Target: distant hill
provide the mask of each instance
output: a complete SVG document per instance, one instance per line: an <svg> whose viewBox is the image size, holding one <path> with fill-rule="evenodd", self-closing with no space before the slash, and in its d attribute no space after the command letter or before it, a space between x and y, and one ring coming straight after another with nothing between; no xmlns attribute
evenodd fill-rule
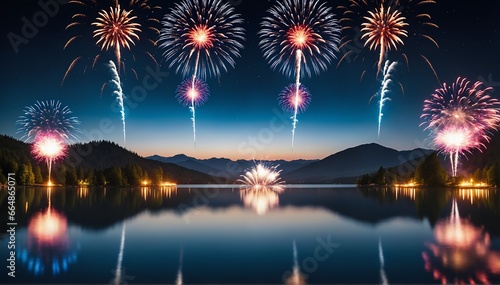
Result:
<svg viewBox="0 0 500 285"><path fill-rule="evenodd" d="M319 161L314 162L288 173L283 175L283 179L288 182L295 183L314 183L335 181L336 179L343 178L356 177L365 174L374 172L381 167L387 168L396 167L410 161L430 154L433 150L417 149L405 151L399 151L373 143L371 144L366 144L344 150L329 156Z"/></svg>
<svg viewBox="0 0 500 285"><path fill-rule="evenodd" d="M101 170L112 167L124 167L128 164L137 164L144 170L150 173L155 169L162 167L164 178L177 183L216 183L218 180L211 176L204 173L183 167L175 164L162 162L145 158L114 143L106 141L94 141L88 143L71 145L68 149L68 155L62 163L67 166L81 167L87 169ZM18 163L28 160L33 164L43 164L32 159L30 152L30 145L23 142L7 136L0 135L0 166L3 172L9 171L9 162L14 161Z"/></svg>
<svg viewBox="0 0 500 285"><path fill-rule="evenodd" d="M228 175L233 179L237 178L246 170L254 166L256 162L251 160L240 160L234 161L227 158L196 159L196 158L187 156L183 154L179 154L171 157L164 157L157 155L147 157L150 159L169 163L173 163L186 168L213 175L219 174L220 175ZM279 169L281 169L283 174L293 171L310 163L317 161L318 160L295 160L291 161L279 160L267 160L262 162L271 165L279 165Z"/></svg>

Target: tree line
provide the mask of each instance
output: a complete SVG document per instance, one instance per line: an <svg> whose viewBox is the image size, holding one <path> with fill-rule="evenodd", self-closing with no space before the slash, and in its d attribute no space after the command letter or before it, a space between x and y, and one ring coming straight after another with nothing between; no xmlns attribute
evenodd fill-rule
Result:
<svg viewBox="0 0 500 285"><path fill-rule="evenodd" d="M162 167L158 167L149 173L141 168L138 164L128 164L124 167L112 167L101 170L91 169L85 169L81 166L77 168L63 164L59 164L53 167L51 178L51 182L55 184L71 186L83 185L96 186L136 186L143 185L144 181L149 185L159 185L163 183L163 171ZM16 174L16 183L19 185L29 185L44 184L48 182L48 171L45 166L43 170L41 166L37 164L33 164L29 161L25 161L19 164L14 161L9 161L9 172ZM7 184L6 174L0 170L0 184Z"/></svg>
<svg viewBox="0 0 500 285"><path fill-rule="evenodd" d="M428 156L421 162L416 167L414 171L410 173L402 173L395 168L386 169L381 166L377 172L363 175L358 179L357 184L361 186L374 185L382 186L391 185L399 183L405 183L411 180L415 182L416 184L427 187L442 187L451 185L460 181L460 177L452 181L448 175L446 169L442 166L436 151ZM492 164L483 168L479 168L474 172L470 178L477 182L484 182L491 186L500 186L500 162L497 160Z"/></svg>

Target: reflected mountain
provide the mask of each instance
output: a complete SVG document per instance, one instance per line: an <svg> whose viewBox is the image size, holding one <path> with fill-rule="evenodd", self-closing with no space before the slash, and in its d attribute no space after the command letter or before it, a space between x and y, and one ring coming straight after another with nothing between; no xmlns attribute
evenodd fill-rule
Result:
<svg viewBox="0 0 500 285"><path fill-rule="evenodd" d="M472 225L469 220L460 218L457 202L453 200L450 217L439 221L434 230L435 243L430 243L426 244L428 249L422 253L426 270L432 273L434 279L445 284L452 282L456 284L474 284L478 283L489 284L494 280L498 282L500 275L500 252L490 250L490 236L483 228Z"/></svg>

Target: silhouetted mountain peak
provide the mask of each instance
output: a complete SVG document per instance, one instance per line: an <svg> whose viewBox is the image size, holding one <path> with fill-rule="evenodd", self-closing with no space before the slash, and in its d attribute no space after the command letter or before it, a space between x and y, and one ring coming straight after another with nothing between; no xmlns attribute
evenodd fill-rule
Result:
<svg viewBox="0 0 500 285"><path fill-rule="evenodd" d="M399 165L416 157L427 155L431 151L398 151L394 149L386 147L376 143L369 143L345 149L329 156L319 161L311 163L287 174L283 178L289 182L323 182L332 181L337 178L348 177L355 177L364 174L374 172L380 167L388 168Z"/></svg>

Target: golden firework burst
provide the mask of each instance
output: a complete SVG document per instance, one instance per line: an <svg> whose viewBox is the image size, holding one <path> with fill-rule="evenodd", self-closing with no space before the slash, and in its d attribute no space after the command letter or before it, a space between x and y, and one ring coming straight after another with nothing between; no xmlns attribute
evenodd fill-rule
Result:
<svg viewBox="0 0 500 285"><path fill-rule="evenodd" d="M131 11L122 10L119 5L114 8L110 8L110 11L103 10L99 12L99 17L97 17L97 21L92 23L92 25L97 27L97 29L93 31L94 37L98 39L96 44L101 46L101 50L108 50L114 47L118 64L117 65L119 69L120 67L121 48L125 48L130 49L130 44L135 45L134 40L139 40L137 33L141 31L139 23L134 21L138 18L135 16L131 16Z"/></svg>
<svg viewBox="0 0 500 285"><path fill-rule="evenodd" d="M371 50L379 49L379 57L377 75L378 76L385 58L385 54L392 49L398 49L398 45L405 45L402 38L408 36L408 32L404 29L409 25L405 22L406 18L402 16L401 12L395 9L391 9L391 7L385 8L382 3L380 7L374 11L376 12L369 11L369 16L365 16L364 18L367 22L362 23L362 28L361 30L362 34L361 38L366 40L364 44L366 46Z"/></svg>

